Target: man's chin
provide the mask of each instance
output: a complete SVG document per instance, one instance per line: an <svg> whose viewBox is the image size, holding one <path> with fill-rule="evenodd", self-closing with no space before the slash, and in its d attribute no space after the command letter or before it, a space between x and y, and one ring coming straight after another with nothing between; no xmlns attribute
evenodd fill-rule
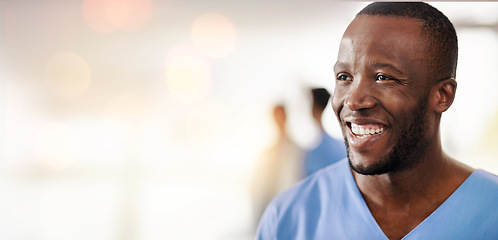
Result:
<svg viewBox="0 0 498 240"><path fill-rule="evenodd" d="M348 153L348 159L350 167L356 172L363 175L379 175L387 173L393 171L396 167L396 163L386 158L374 159L376 160L368 159L358 159L358 161L352 160L350 155Z"/></svg>

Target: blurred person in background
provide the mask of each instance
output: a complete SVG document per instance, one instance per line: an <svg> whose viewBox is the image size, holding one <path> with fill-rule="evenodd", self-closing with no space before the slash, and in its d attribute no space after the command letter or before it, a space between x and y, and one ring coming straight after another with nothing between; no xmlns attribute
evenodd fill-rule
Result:
<svg viewBox="0 0 498 240"><path fill-rule="evenodd" d="M276 125L278 134L276 143L262 154L257 165L256 173L251 186L253 201L253 208L255 224L257 224L266 206L275 196L296 183L303 178L302 169L303 150L289 137L286 127L287 119L286 108L282 105L277 105L273 107L273 119Z"/></svg>
<svg viewBox="0 0 498 240"><path fill-rule="evenodd" d="M305 163L304 168L306 176L309 176L318 170L338 161L346 157L346 148L343 140L338 140L333 138L325 132L322 122L322 114L327 105L330 98L329 92L323 88L311 88L312 100L312 114L313 118L319 127L320 129L320 140L317 146L307 151L305 155Z"/></svg>
<svg viewBox="0 0 498 240"><path fill-rule="evenodd" d="M274 199L265 210L258 229L257 239L494 239L498 239L498 176L480 169L474 169L446 155L441 146L440 131L441 115L452 105L456 91L456 70L458 51L457 37L453 25L443 13L428 4L417 2L377 2L369 5L359 12L345 31L339 49L338 59L334 67L336 82L332 105L342 129L348 151L348 159L342 160L314 174ZM458 131L473 131L470 129L454 129Z"/></svg>

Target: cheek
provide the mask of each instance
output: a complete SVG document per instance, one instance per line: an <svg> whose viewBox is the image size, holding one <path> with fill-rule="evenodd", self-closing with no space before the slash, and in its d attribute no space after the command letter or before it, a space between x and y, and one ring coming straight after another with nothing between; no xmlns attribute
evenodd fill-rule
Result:
<svg viewBox="0 0 498 240"><path fill-rule="evenodd" d="M344 99L343 95L345 95L336 87L332 96L331 100L331 104L333 109L336 114L338 114L343 105Z"/></svg>
<svg viewBox="0 0 498 240"><path fill-rule="evenodd" d="M399 134L404 133L409 129L413 127L416 123L418 118L424 118L421 111L421 105L409 103L405 101L401 102L405 104L400 104L395 106L391 106L390 110L394 117L394 121L393 127L395 131ZM399 136L402 138L407 136Z"/></svg>
<svg viewBox="0 0 498 240"><path fill-rule="evenodd" d="M332 108L336 116L339 117L340 110L342 109L343 101L337 98L335 94L334 95L332 98L331 102Z"/></svg>
<svg viewBox="0 0 498 240"><path fill-rule="evenodd" d="M379 103L390 113L396 118L396 120L409 118L413 113L414 110L418 108L421 103L415 96L410 95L403 92L391 89L387 89L375 95Z"/></svg>

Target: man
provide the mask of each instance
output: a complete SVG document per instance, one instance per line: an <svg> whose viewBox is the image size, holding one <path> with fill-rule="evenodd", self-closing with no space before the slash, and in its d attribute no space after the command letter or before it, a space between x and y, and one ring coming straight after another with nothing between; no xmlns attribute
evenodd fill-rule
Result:
<svg viewBox="0 0 498 240"><path fill-rule="evenodd" d="M277 140L274 146L264 152L258 162L256 174L253 178L251 186L255 224L255 227L265 208L268 204L276 195L289 188L303 178L304 175L302 170L303 160L303 151L291 138L288 133L286 128L288 123L286 109L283 105L277 104L273 109L273 119L277 127L278 133Z"/></svg>
<svg viewBox="0 0 498 240"><path fill-rule="evenodd" d="M305 157L304 166L305 176L309 176L318 170L338 161L346 157L346 149L344 143L329 136L324 130L322 122L322 114L330 98L329 92L323 88L311 88L312 100L312 114L313 118L317 123L320 129L320 141L318 145L312 149L306 152Z"/></svg>
<svg viewBox="0 0 498 240"><path fill-rule="evenodd" d="M453 101L457 84L455 80L457 57L457 38L451 22L438 10L424 3L379 3L371 4L358 13L343 35L337 61L334 67L336 82L332 105L341 126L348 150L348 158L321 170L273 200L264 213L258 231L258 239L498 239L498 177L482 170L475 170L447 156L441 149L439 126L441 114L450 107Z"/></svg>

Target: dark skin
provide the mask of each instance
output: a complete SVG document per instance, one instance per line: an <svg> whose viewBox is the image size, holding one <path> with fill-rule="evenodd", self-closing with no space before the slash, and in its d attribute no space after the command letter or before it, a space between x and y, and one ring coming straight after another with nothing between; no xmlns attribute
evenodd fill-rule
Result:
<svg viewBox="0 0 498 240"><path fill-rule="evenodd" d="M441 148L439 129L441 114L450 107L454 99L457 84L450 74L436 74L427 61L428 55L424 41L425 35L420 21L404 17L370 16L360 15L353 20L346 31L341 42L337 63L334 68L337 80L332 104L346 139L349 143L349 154L351 165L358 169L369 169L377 165L379 161L391 151L397 143L405 137L398 134L415 122L413 112L426 100L427 105L424 109L425 119L420 136L427 143L423 149L417 149L421 153L414 159L397 159L397 161L409 161L413 163L408 167L400 167L381 174L367 175L352 171L360 191L377 223L389 239L401 239L439 207L465 180L472 173L473 169L447 156ZM352 133L351 126L355 124L367 128L386 128L380 133L361 138Z"/></svg>

